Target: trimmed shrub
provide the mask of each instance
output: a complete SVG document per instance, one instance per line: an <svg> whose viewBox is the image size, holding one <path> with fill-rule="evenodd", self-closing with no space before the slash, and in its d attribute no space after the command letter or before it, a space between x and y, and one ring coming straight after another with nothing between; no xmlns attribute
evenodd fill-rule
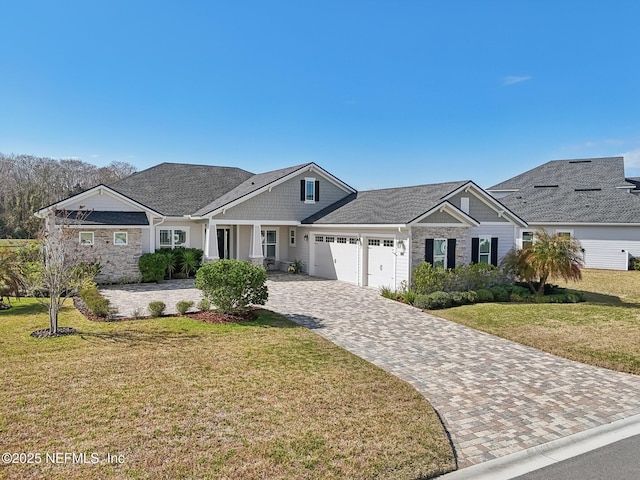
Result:
<svg viewBox="0 0 640 480"><path fill-rule="evenodd" d="M161 253L147 253L142 255L139 259L138 265L141 273L143 282L161 282L164 278L168 263L167 256Z"/></svg>
<svg viewBox="0 0 640 480"><path fill-rule="evenodd" d="M177 312L181 315L185 315L188 310L192 307L193 307L194 303L193 301L183 301L185 300L177 302L176 307Z"/></svg>
<svg viewBox="0 0 640 480"><path fill-rule="evenodd" d="M110 301L102 296L95 285L91 285L79 291L79 295L87 307L92 314L102 318L108 317L111 312L111 308Z"/></svg>
<svg viewBox="0 0 640 480"><path fill-rule="evenodd" d="M441 291L439 292L434 292L430 294L426 295L418 295L414 305L419 308L427 309L431 310L448 308L452 306L451 294Z"/></svg>
<svg viewBox="0 0 640 480"><path fill-rule="evenodd" d="M488 289L493 294L494 300L494 301L499 302L508 302L509 300L509 294L507 290L503 287L499 286L494 286Z"/></svg>
<svg viewBox="0 0 640 480"><path fill-rule="evenodd" d="M152 317L159 317L163 315L165 311L166 307L165 303L161 301L153 301L148 304L148 309Z"/></svg>
<svg viewBox="0 0 640 480"><path fill-rule="evenodd" d="M461 292L466 301L467 304L474 304L478 302L478 294L474 291L468 291L464 292Z"/></svg>
<svg viewBox="0 0 640 480"><path fill-rule="evenodd" d="M449 294L451 301L452 306L458 306L468 304L467 298L463 293L465 292L454 291L456 292L449 292Z"/></svg>
<svg viewBox="0 0 640 480"><path fill-rule="evenodd" d="M216 308L225 313L232 313L244 310L251 304L264 305L268 297L268 292L266 284L266 270L261 266L256 266L242 261L231 259L223 259L203 265L196 273L196 287L202 290L203 294Z"/></svg>
<svg viewBox="0 0 640 480"><path fill-rule="evenodd" d="M210 310L211 306L211 305L208 299L204 298L203 298L198 302L197 307L197 309L201 311L206 311Z"/></svg>
<svg viewBox="0 0 640 480"><path fill-rule="evenodd" d="M477 302L480 303L493 302L494 300L494 296L492 292L490 290L486 289L479 289L475 292L477 295Z"/></svg>
<svg viewBox="0 0 640 480"><path fill-rule="evenodd" d="M438 291L444 290L447 272L443 267L433 267L429 262L423 262L413 271L413 290L415 290L417 294L424 295Z"/></svg>

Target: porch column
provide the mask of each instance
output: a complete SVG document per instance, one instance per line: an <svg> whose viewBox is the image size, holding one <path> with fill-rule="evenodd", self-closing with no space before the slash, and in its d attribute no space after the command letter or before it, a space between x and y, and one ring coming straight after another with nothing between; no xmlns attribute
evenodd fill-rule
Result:
<svg viewBox="0 0 640 480"><path fill-rule="evenodd" d="M209 220L208 226L205 237L205 257L207 261L212 262L219 260L219 255L217 237L217 224L211 217Z"/></svg>
<svg viewBox="0 0 640 480"><path fill-rule="evenodd" d="M263 261L264 259L262 250L261 224L253 224L252 227L252 232L251 236L249 258L251 263L255 265L263 265Z"/></svg>

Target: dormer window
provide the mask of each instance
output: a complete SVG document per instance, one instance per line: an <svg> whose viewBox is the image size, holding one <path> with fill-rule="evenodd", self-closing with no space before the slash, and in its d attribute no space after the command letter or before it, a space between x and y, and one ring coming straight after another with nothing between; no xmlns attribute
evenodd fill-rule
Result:
<svg viewBox="0 0 640 480"><path fill-rule="evenodd" d="M303 180L301 180L301 200L307 203L314 203L319 201L319 182L314 178L306 178Z"/></svg>

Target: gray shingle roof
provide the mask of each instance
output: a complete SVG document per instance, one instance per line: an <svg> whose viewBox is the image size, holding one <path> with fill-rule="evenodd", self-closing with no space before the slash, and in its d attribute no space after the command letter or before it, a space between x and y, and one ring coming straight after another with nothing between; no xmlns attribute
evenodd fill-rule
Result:
<svg viewBox="0 0 640 480"><path fill-rule="evenodd" d="M222 207L227 204L243 197L284 177L298 170L301 170L310 164L303 164L254 175L245 180L234 188L195 211L189 212L195 216L205 215L218 208Z"/></svg>
<svg viewBox="0 0 640 480"><path fill-rule="evenodd" d="M590 159L555 161L550 162L489 188L488 190L505 190L514 189L518 191L501 198L500 202L530 223L640 223L640 198L618 187L634 185L625 181L623 157Z"/></svg>
<svg viewBox="0 0 640 480"><path fill-rule="evenodd" d="M147 215L143 212L117 211L91 211L79 213L77 210L63 212L60 211L56 212L56 224L66 223L68 225L81 225L90 226L105 225L144 226L149 225ZM62 219L66 216L65 220Z"/></svg>
<svg viewBox="0 0 640 480"><path fill-rule="evenodd" d="M623 157L608 157L604 158L561 160L551 161L491 187L486 190L503 190L518 189L535 185L561 185L577 188L591 188L606 185L615 187L626 185L624 173L624 162Z"/></svg>
<svg viewBox="0 0 640 480"><path fill-rule="evenodd" d="M355 193L309 217L301 222L305 224L405 224L420 216L440 203L443 197L468 182L464 181L435 184L365 191Z"/></svg>
<svg viewBox="0 0 640 480"><path fill-rule="evenodd" d="M163 163L156 166L132 175L109 186L114 190L153 210L168 216L182 216L193 212L221 197L254 175L240 168L168 163Z"/></svg>

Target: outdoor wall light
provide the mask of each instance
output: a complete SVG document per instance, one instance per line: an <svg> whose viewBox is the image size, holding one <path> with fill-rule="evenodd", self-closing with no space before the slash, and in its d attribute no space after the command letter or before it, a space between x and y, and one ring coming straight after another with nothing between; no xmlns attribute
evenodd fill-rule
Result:
<svg viewBox="0 0 640 480"><path fill-rule="evenodd" d="M305 241L308 241L309 240L309 236L308 234L304 234L303 238L304 238Z"/></svg>

